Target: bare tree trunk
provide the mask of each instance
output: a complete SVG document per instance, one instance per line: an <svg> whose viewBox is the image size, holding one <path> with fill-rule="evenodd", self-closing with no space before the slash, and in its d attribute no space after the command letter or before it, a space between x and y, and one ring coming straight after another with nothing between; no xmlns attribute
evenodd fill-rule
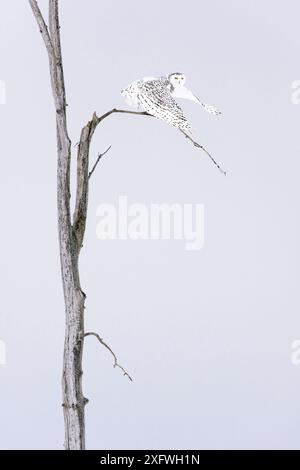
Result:
<svg viewBox="0 0 300 470"><path fill-rule="evenodd" d="M77 149L77 172L75 209L72 220L70 212L70 180L71 142L68 135L66 112L66 99L60 38L60 31L58 11L58 0L49 0L49 29L45 22L36 0L28 0L30 4L48 53L51 84L56 114L57 150L57 191L58 225L61 269L65 306L65 334L62 381L64 418L65 424L65 449L72 450L85 450L85 428L84 409L88 400L84 397L82 390L82 365L83 345L85 336L95 336L104 347L112 354L114 361L114 366L122 370L123 374L132 380L130 376L126 371L117 361L116 355L97 333L89 332L85 334L84 326L85 293L81 290L78 262L85 232L88 203L89 178L94 171L102 155L99 156L91 172L89 174L89 152L91 140L96 128L101 121L114 113L123 113L149 116L147 112L142 112L113 109L99 117L94 113L92 119L83 127Z"/></svg>
<svg viewBox="0 0 300 470"><path fill-rule="evenodd" d="M84 411L86 401L82 392L82 360L84 329L84 309L85 295L81 289L79 276L78 261L84 233L87 207L88 181L88 148L86 141L89 131L88 126L82 131L82 136L85 140L79 144L78 155L78 187L76 200L75 223L72 227L70 211L70 177L71 143L68 135L66 113L66 101L60 38L60 31L57 0L49 0L49 30L45 23L43 17L35 0L29 0L31 6L37 21L48 52L52 89L56 113L57 143L57 188L58 226L60 250L61 270L65 303L65 313L66 317L62 383L63 391L63 402L65 425L65 449L85 449L85 434Z"/></svg>
<svg viewBox="0 0 300 470"><path fill-rule="evenodd" d="M113 366L118 368L132 381L131 377L119 363L115 354L110 347L96 332L84 332L84 325L85 293L81 290L78 262L85 232L88 204L89 179L94 172L101 158L109 149L100 155L89 173L89 152L91 140L96 128L101 121L115 113L150 116L147 112L112 109L99 117L94 113L92 119L83 127L77 149L77 171L75 211L72 220L70 212L70 180L71 142L68 135L66 112L66 99L60 38L60 31L58 11L58 0L49 0L49 29L45 22L36 0L29 0L30 4L38 25L48 53L51 83L56 113L57 145L57 190L58 224L62 281L64 294L65 308L65 335L62 382L65 429L65 449L76 450L85 450L85 428L84 409L88 400L84 397L82 390L82 360L84 337L93 336L111 353L114 361ZM219 170L225 173L203 146L184 133L187 138L197 147L203 150L212 160Z"/></svg>

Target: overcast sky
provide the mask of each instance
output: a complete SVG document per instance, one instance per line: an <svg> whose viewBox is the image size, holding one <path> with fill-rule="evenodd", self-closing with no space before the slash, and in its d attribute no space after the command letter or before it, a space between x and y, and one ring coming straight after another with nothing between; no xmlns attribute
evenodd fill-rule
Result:
<svg viewBox="0 0 300 470"><path fill-rule="evenodd" d="M84 354L84 394L90 401L86 408L87 449L162 449L299 448L299 414L300 367L291 363L291 344L300 337L299 295L300 107L291 103L292 82L300 78L299 53L300 48L299 1L243 0L130 1L60 0L62 42L67 93L69 133L74 145L79 139L80 130L94 112L103 113L114 107L126 107L119 91L131 81L144 76L158 76L176 71L185 72L188 86L203 100L218 107L224 113L220 118L207 114L193 102L181 102L201 141L228 172L227 178L221 175L206 156L193 147L178 131L157 120L127 115L112 115L98 127L91 147L91 164L100 152L112 145L91 180L88 226L81 258L82 286L87 295L85 328L98 332L110 344L135 381L131 382L112 366L112 358L93 337L87 338ZM1 146L1 270L0 338L6 345L6 365L1 365L0 447L7 449L62 449L64 436L61 403L61 379L64 315L58 252L56 213L56 161L55 118L50 86L47 55L27 1L1 1L0 25L0 79L6 83L6 104L0 104ZM183 240L101 241L96 236L98 206L102 203L116 204L120 195L127 195L129 203L187 203L205 205L205 243L200 251L185 251ZM38 2L46 15L47 1Z"/></svg>

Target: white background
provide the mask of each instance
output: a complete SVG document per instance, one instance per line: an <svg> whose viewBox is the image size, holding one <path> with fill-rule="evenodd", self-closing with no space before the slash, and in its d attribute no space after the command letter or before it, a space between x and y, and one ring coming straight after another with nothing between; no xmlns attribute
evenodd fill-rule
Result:
<svg viewBox="0 0 300 470"><path fill-rule="evenodd" d="M222 117L213 117L191 102L182 103L202 143L229 172L226 178L176 130L157 120L139 116L113 115L98 127L91 148L91 164L99 153L112 145L91 180L88 226L81 259L82 286L87 295L86 328L102 334L134 379L133 384L112 366L112 358L93 337L87 337L84 358L84 392L90 401L86 408L87 448L104 449L299 448L299 404L300 366L291 365L291 343L300 337L299 302L299 139L300 106L291 104L292 82L300 77L299 2L216 0L164 1L60 1L62 41L67 91L70 135L75 145L81 129L95 110L99 115L114 107L125 107L119 91L134 79L180 71L187 75L187 86L202 99L224 111ZM1 366L0 447L8 449L62 448L64 439L60 389L64 322L63 299L60 279L56 219L56 166L55 115L51 96L47 56L35 21L27 1L1 2L0 22L0 79L6 82L7 104L0 106L1 159L1 275L0 338L6 342L7 365ZM116 203L122 193L133 203L203 203L205 207L205 245L201 251L186 252L183 241L99 241L96 236L96 207L101 203ZM46 15L47 1L39 1Z"/></svg>

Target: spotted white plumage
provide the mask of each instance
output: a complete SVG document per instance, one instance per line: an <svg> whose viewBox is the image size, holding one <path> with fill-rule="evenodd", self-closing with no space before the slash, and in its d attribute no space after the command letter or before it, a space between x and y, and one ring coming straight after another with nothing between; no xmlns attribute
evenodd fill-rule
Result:
<svg viewBox="0 0 300 470"><path fill-rule="evenodd" d="M153 77L147 77L133 82L121 92L127 104L140 108L159 119L163 120L169 124L185 132L191 133L191 126L184 115L182 110L174 98L182 98L194 101L201 105L206 111L215 115L221 114L217 109L202 102L189 90L184 86L186 79L184 75L179 73L174 73L166 77L155 78Z"/></svg>

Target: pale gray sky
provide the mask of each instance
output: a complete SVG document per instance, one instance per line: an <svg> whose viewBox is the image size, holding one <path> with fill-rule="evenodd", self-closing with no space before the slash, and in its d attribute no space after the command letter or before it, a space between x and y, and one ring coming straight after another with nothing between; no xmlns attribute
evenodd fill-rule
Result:
<svg viewBox="0 0 300 470"><path fill-rule="evenodd" d="M115 106L126 108L118 91L134 79L182 70L187 76L187 84L200 98L224 111L222 117L214 118L192 102L183 103L185 111L204 144L228 171L226 178L176 130L154 119L114 114L98 128L93 141L91 159L112 144L91 182L88 226L81 260L82 286L87 295L86 327L100 333L116 351L120 361L131 373L135 382L131 383L112 367L112 357L91 336L86 343L84 362L84 391L90 402L86 408L87 447L96 449L299 448L299 408L300 366L291 365L291 343L300 337L299 300L299 234L300 106L291 104L291 82L300 78L299 55L300 45L299 20L300 8L298 1L238 0L137 1L61 0L61 27L71 139L76 144L81 129L95 109L100 115ZM0 106L2 171L1 186L1 275L0 339L6 342L7 364L1 366L0 447L7 449L63 448L63 424L60 387L64 320L56 225L56 164L54 116L46 52L27 1L1 2L0 78L7 84L7 104ZM201 251L185 251L181 241L99 241L96 236L96 209L101 202L115 203L120 195L127 195L130 203L197 203L205 205L205 245ZM39 3L46 12L46 0Z"/></svg>

